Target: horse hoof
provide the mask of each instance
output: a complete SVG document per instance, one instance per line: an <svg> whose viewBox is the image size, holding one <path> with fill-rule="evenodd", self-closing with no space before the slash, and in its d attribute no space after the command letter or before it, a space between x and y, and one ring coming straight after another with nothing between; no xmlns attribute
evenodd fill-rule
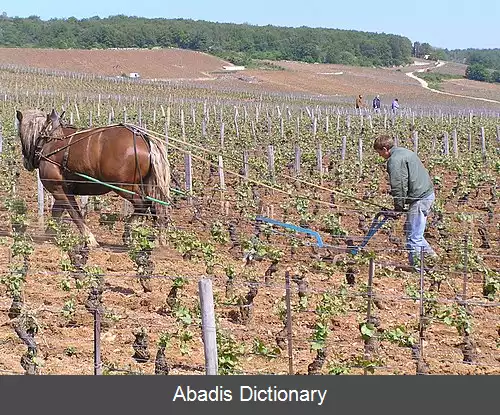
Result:
<svg viewBox="0 0 500 415"><path fill-rule="evenodd" d="M95 248L100 246L99 244L93 235L89 235L88 237L87 235L87 246L89 246L91 248Z"/></svg>

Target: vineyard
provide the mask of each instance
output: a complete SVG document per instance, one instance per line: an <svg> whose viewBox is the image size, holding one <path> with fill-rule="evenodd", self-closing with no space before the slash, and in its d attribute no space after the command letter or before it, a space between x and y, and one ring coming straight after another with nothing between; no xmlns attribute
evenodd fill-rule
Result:
<svg viewBox="0 0 500 415"><path fill-rule="evenodd" d="M103 374L201 374L205 373L198 281L208 277L213 283L219 374L500 374L500 234L498 181L500 170L500 119L494 110L448 107L406 108L397 114L355 110L341 100L330 102L324 97L214 87L202 83L133 81L14 68L0 69L1 181L0 238L0 374L93 374L97 366ZM65 119L79 128L122 123L135 124L166 143L172 172L169 224L158 230L147 216L133 227L128 244L122 238L131 207L114 193L80 199L88 224L101 246L89 249L68 218L57 224L50 217L52 199L37 182L37 174L24 170L14 111L34 108L65 110ZM427 239L439 255L439 261L419 273L407 268L402 220L388 221L356 256L346 247L360 244L379 208L392 205L384 162L372 149L374 136L389 133L399 145L415 150L429 170L436 189L436 201L428 221ZM256 220L259 215L319 232L324 246L309 235Z"/></svg>

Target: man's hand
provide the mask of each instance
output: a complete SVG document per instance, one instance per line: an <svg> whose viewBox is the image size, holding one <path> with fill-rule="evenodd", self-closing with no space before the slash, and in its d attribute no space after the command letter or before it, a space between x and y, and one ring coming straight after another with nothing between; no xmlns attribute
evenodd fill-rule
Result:
<svg viewBox="0 0 500 415"><path fill-rule="evenodd" d="M381 213L382 214L386 217L388 218L395 219L399 218L402 214L404 212L392 210L390 209L385 209L387 210L382 210Z"/></svg>

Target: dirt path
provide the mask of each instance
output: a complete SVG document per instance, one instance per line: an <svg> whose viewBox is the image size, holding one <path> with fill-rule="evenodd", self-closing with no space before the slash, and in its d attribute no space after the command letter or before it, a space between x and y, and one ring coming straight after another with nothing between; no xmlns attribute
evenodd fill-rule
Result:
<svg viewBox="0 0 500 415"><path fill-rule="evenodd" d="M500 103L500 101L484 98L469 96L440 91L429 87L427 82L414 74L417 72L424 72L429 68L423 68L412 72L404 73L409 77L416 80L420 83L422 87L428 90L436 93L441 94L458 97L471 99L488 102L495 103ZM436 65L432 68L434 69L446 64L446 62L438 61Z"/></svg>

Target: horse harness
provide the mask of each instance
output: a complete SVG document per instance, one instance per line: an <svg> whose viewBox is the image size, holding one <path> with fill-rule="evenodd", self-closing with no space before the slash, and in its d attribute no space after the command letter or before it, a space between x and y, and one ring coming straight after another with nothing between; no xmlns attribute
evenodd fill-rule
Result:
<svg viewBox="0 0 500 415"><path fill-rule="evenodd" d="M70 147L82 140L89 138L89 136L83 136L74 141L73 140L76 135L91 130L84 130L82 131L77 131L67 136L57 138L50 136L44 136L40 135L35 142L35 166L38 167L41 159L43 159L61 168L68 173L72 171L67 167ZM149 148L149 157L150 171L152 166L151 153L151 146L147 135L130 125L120 123L115 126L123 126L133 134L134 151L136 167L141 181L140 191L143 198L146 194L144 188L143 177L141 173L138 161L136 142L136 135L142 136ZM43 145L53 140L62 140L64 139L69 139L67 144L47 154L43 154ZM64 150L63 158L61 163L56 162L49 157ZM93 134L100 132L107 127L99 127Z"/></svg>

